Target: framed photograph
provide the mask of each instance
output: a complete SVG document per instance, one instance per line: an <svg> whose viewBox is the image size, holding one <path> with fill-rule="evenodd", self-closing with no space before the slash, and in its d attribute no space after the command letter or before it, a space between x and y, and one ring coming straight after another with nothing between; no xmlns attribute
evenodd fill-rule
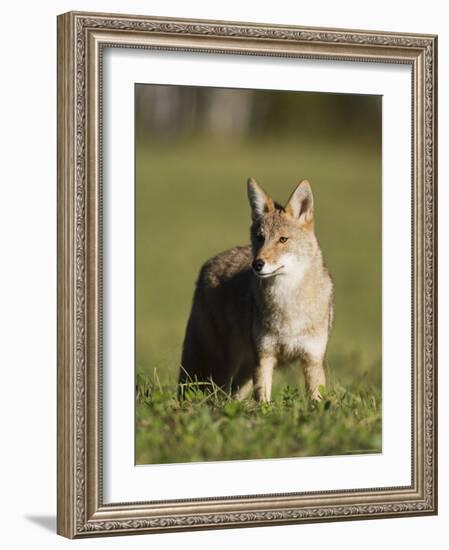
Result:
<svg viewBox="0 0 449 550"><path fill-rule="evenodd" d="M436 360L437 332L436 140L437 36L72 12L58 16L58 533L69 538L185 530L437 514Z"/></svg>

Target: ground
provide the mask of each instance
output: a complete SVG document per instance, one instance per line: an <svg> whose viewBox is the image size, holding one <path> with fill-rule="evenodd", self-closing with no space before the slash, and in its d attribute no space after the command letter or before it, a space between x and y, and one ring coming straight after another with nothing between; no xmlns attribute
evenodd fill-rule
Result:
<svg viewBox="0 0 449 550"><path fill-rule="evenodd" d="M381 452L381 401L380 392L372 388L335 386L320 402L310 402L300 388L288 386L279 387L272 402L258 404L252 398L241 401L233 400L217 387L212 393L206 393L192 383L187 400L179 401L172 386L162 386L157 380L139 376L137 383L137 454L141 463L159 463L176 462L219 460L229 460L373 453Z"/></svg>

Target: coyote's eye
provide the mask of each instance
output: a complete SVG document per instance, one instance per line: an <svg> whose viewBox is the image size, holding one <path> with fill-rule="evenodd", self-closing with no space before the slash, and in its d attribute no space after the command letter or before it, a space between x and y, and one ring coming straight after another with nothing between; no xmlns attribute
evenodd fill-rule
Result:
<svg viewBox="0 0 449 550"><path fill-rule="evenodd" d="M264 242L264 235L259 233L259 234L256 235L256 238L257 242L261 243Z"/></svg>
<svg viewBox="0 0 449 550"><path fill-rule="evenodd" d="M288 237L283 236L281 237L280 237L279 241L280 243L284 243L288 241Z"/></svg>

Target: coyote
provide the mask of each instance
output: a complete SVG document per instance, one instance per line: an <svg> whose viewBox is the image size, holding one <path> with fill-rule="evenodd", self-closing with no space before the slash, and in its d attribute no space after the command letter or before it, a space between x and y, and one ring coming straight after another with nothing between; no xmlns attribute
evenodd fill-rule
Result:
<svg viewBox="0 0 449 550"><path fill-rule="evenodd" d="M253 179L247 181L248 196L252 214L251 245L234 247L210 259L202 266L196 285L190 316L186 328L179 379L180 390L187 381L213 382L231 393L235 399L244 399L254 390L254 398L259 401L270 401L273 369L299 359L303 368L307 390L312 399L321 399L320 387L325 385L324 358L333 317L333 282L323 262L322 254L314 231L313 198L310 183L305 180L298 184L284 208L278 204Z"/></svg>

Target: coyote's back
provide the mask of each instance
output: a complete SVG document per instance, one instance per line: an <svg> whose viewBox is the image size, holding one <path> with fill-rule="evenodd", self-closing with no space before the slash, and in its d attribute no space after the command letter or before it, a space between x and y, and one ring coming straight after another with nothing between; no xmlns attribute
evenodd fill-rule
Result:
<svg viewBox="0 0 449 550"><path fill-rule="evenodd" d="M308 182L302 182L295 190L285 207L278 205L258 185L253 179L248 180L248 194L252 212L251 245L234 247L208 260L200 270L184 341L179 380L182 388L185 382L213 382L238 398L244 398L254 388L256 400L270 400L272 374L275 367L298 360L302 363L308 389L313 397L319 398L319 387L325 383L323 361L332 320L332 305L333 287L314 233L313 222L313 196Z"/></svg>
<svg viewBox="0 0 449 550"><path fill-rule="evenodd" d="M252 276L251 266L252 258L250 246L239 246L226 251L208 260L201 269L196 285L190 317L187 326L182 357L180 378L182 382L189 380L207 381L211 379L220 386L226 386L244 362L249 363L254 360L250 344L251 310L250 288Z"/></svg>

